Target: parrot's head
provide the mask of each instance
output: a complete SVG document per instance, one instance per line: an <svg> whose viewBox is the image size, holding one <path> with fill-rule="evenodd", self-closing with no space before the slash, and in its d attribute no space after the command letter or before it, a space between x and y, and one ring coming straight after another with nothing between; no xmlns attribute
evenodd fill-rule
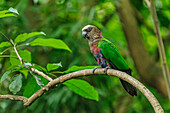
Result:
<svg viewBox="0 0 170 113"><path fill-rule="evenodd" d="M89 39L87 40L92 41L101 37L101 33L99 29L95 26L91 25L89 25L85 26L82 30L82 35L83 37Z"/></svg>

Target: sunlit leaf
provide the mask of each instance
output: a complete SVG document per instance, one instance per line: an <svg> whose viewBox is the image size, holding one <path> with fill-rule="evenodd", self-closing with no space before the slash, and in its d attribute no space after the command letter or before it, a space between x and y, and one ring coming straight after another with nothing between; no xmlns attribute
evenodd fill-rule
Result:
<svg viewBox="0 0 170 113"><path fill-rule="evenodd" d="M47 66L47 70L50 71L58 69L60 67L62 67L61 62L59 63L48 63Z"/></svg>
<svg viewBox="0 0 170 113"><path fill-rule="evenodd" d="M92 86L87 82L83 80L77 79L72 79L70 80L69 80L63 83L65 85L72 91L81 96L85 98L86 98L98 101L99 99L98 93L94 88L93 86Z"/></svg>
<svg viewBox="0 0 170 113"><path fill-rule="evenodd" d="M11 43L6 41L7 42L4 42L0 43L0 48L7 47L11 46Z"/></svg>
<svg viewBox="0 0 170 113"><path fill-rule="evenodd" d="M8 10L14 13L19 15L18 11L16 11L18 10L11 7L8 9Z"/></svg>
<svg viewBox="0 0 170 113"><path fill-rule="evenodd" d="M64 49L69 51L70 52L72 51L70 49L62 40L58 39L51 39L53 38L49 39L38 38L29 43L30 46L44 46L51 47L57 49Z"/></svg>
<svg viewBox="0 0 170 113"><path fill-rule="evenodd" d="M17 16L14 14L10 12L12 11L6 10L2 10L4 11L0 11L0 18L8 17L13 16Z"/></svg>
<svg viewBox="0 0 170 113"><path fill-rule="evenodd" d="M7 10L0 11L0 18L8 17L13 16L17 16L15 14L17 14L19 15L18 11L15 9L11 7L12 8L10 8ZM12 13L16 13L14 14Z"/></svg>
<svg viewBox="0 0 170 113"><path fill-rule="evenodd" d="M28 75L28 70L24 69L26 70L19 70L25 77L26 79Z"/></svg>
<svg viewBox="0 0 170 113"><path fill-rule="evenodd" d="M68 73L81 70L86 69L93 69L94 67L98 67L96 66L73 66L71 67L65 71L64 72L64 73Z"/></svg>
<svg viewBox="0 0 170 113"><path fill-rule="evenodd" d="M2 10L4 11L0 11L0 15L11 12L8 10Z"/></svg>
<svg viewBox="0 0 170 113"><path fill-rule="evenodd" d="M41 32L34 32L30 33L24 33L17 36L14 41L15 43L19 43L23 42L32 37L40 35L45 35L45 33Z"/></svg>
<svg viewBox="0 0 170 113"><path fill-rule="evenodd" d="M25 60L25 62L31 62L31 53L27 50L21 50L20 49L19 54L21 57L21 58ZM10 63L13 65L20 65L21 64L19 60L19 59L14 58L10 57ZM16 53L14 52L15 51L11 52L10 56L16 56L17 57Z"/></svg>
<svg viewBox="0 0 170 113"><path fill-rule="evenodd" d="M28 66L31 67L34 66L32 64L28 62L24 62L24 66Z"/></svg>
<svg viewBox="0 0 170 113"><path fill-rule="evenodd" d="M20 74L15 77L14 78L10 85L9 86L9 90L14 94L15 94L20 91L20 90L22 86L22 75Z"/></svg>

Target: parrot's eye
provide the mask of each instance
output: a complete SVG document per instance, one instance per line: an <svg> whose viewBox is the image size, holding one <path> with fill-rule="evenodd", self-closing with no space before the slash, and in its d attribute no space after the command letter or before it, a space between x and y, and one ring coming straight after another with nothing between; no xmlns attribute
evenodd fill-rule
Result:
<svg viewBox="0 0 170 113"><path fill-rule="evenodd" d="M90 27L89 27L87 28L87 32L89 32L93 29Z"/></svg>

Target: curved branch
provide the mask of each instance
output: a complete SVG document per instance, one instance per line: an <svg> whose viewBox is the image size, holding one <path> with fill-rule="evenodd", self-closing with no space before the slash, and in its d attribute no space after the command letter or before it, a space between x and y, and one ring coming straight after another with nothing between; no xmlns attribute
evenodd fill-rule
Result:
<svg viewBox="0 0 170 113"><path fill-rule="evenodd" d="M155 97L144 85L134 78L123 72L117 70L109 69L108 68L107 74L109 74L105 76L111 75L109 76L115 76L124 80L132 84L133 85L143 93L149 101L153 107L156 113L162 113L164 112L161 106ZM84 70L78 71L61 76L51 81L45 86L32 95L24 105L27 106L31 105L35 100L45 93L45 91L49 91L49 89L53 88L53 86L57 85L57 84L65 82L65 81L76 77L92 75L92 69L86 69ZM95 70L94 74L98 75L103 74L104 74L104 69L98 69L96 70Z"/></svg>
<svg viewBox="0 0 170 113"><path fill-rule="evenodd" d="M0 99L4 99L17 100L24 102L24 103L28 101L28 99L27 98L23 96L9 95L0 95Z"/></svg>

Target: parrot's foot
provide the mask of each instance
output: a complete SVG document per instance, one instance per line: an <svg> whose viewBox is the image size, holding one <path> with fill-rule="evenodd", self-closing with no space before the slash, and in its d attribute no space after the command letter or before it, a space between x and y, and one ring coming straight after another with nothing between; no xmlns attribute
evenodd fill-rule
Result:
<svg viewBox="0 0 170 113"><path fill-rule="evenodd" d="M104 72L107 76L107 70L112 68L108 66L106 67L105 68Z"/></svg>
<svg viewBox="0 0 170 113"><path fill-rule="evenodd" d="M94 67L92 71L92 73L93 75L96 69L101 69L103 67Z"/></svg>

